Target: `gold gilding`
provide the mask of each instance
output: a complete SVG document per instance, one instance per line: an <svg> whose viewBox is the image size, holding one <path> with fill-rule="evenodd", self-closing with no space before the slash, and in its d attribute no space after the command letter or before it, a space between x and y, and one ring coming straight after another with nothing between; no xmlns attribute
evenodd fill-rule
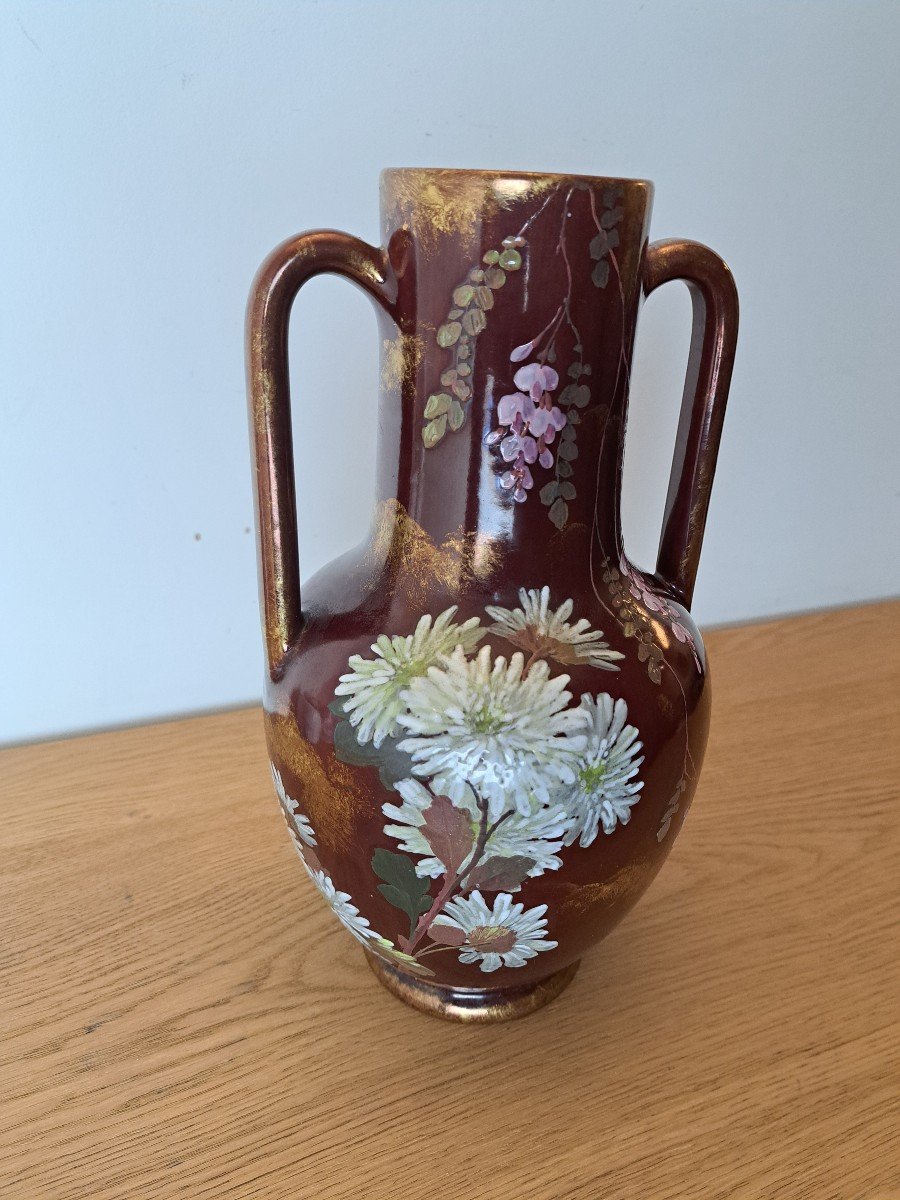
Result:
<svg viewBox="0 0 900 1200"><path fill-rule="evenodd" d="M395 337L383 340L382 349L381 386L386 391L400 390L412 386L425 348L423 336L400 333L399 330Z"/></svg>
<svg viewBox="0 0 900 1200"><path fill-rule="evenodd" d="M407 227L425 244L451 233L465 237L476 232L482 220L521 201L541 194L560 183L557 176L495 175L489 173L436 169L432 170L390 170L382 174L382 208L390 227Z"/></svg>
<svg viewBox="0 0 900 1200"><path fill-rule="evenodd" d="M383 585L385 572L394 588L403 591L414 604L424 608L433 590L461 591L477 579L484 580L492 574L498 564L500 550L495 540L460 527L437 545L409 514L399 500L391 499L378 505L373 542L365 562L371 569L371 582Z"/></svg>
<svg viewBox="0 0 900 1200"><path fill-rule="evenodd" d="M316 831L316 835L332 851L352 852L355 844L354 827L358 815L371 807L371 800L356 782L352 769L336 760L329 751L324 761L299 732L292 715L269 712L265 716L266 734L271 756L276 765L285 764L301 783L303 808Z"/></svg>
<svg viewBox="0 0 900 1200"><path fill-rule="evenodd" d="M387 990L411 1006L427 1014L441 1019L466 1023L494 1023L524 1017L544 1006L561 993L574 977L580 965L580 960L535 983L504 988L457 988L432 984L415 978L367 951L366 958L372 971Z"/></svg>
<svg viewBox="0 0 900 1200"><path fill-rule="evenodd" d="M561 909L568 914L583 915L595 909L601 910L619 902L633 893L640 893L656 873L658 865L655 860L645 859L623 866L606 881L586 884L564 883L559 885L564 891Z"/></svg>

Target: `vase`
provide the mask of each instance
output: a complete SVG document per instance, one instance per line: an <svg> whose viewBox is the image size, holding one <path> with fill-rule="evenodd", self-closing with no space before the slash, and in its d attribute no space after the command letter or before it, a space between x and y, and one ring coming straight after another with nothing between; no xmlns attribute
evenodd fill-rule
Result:
<svg viewBox="0 0 900 1200"><path fill-rule="evenodd" d="M263 712L273 783L290 836L307 873L386 987L412 1005L441 1017L483 1022L521 1016L545 1004L572 979L582 954L619 922L653 880L684 820L695 789L707 739L710 699L707 657L690 609L735 349L739 307L732 277L719 256L693 241L647 242L653 187L647 181L570 175L419 169L385 171L381 181L382 249L335 231L307 232L284 243L264 262L253 286L248 315L248 372L266 665ZM300 587L287 354L289 310L301 284L324 271L348 277L375 302L382 346L376 496L370 534ZM619 496L632 348L641 298L673 278L686 281L693 299L693 336L656 568L640 570L622 548Z"/></svg>

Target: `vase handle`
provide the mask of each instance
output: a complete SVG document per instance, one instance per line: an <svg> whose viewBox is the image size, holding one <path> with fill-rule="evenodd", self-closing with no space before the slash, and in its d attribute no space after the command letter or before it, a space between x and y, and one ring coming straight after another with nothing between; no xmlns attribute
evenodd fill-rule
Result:
<svg viewBox="0 0 900 1200"><path fill-rule="evenodd" d="M265 645L269 670L273 675L287 650L301 632L302 625L290 403L288 352L288 329L291 306L302 284L316 275L329 272L351 279L392 316L397 285L387 254L346 233L322 229L302 234L279 245L261 265L252 287L247 312L247 367L250 428L253 451L257 533Z"/></svg>
<svg viewBox="0 0 900 1200"><path fill-rule="evenodd" d="M669 280L683 280L690 290L693 307L692 339L655 573L688 609L692 600L733 365L738 331L738 297L732 274L722 259L705 245L685 240L666 240L653 243L647 249L643 272L643 288L645 296Z"/></svg>

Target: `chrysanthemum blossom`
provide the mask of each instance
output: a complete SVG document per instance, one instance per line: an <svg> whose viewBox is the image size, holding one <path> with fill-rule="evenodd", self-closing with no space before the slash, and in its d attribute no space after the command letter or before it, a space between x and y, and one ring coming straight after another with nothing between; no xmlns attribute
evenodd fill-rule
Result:
<svg viewBox="0 0 900 1200"><path fill-rule="evenodd" d="M627 704L604 693L594 697L583 694L580 706L588 720L588 732L585 746L578 759L575 789L560 790L559 799L568 810L572 823L564 838L565 845L570 845L577 839L582 847L591 846L601 828L606 835L612 834L618 824L628 824L633 806L639 801L643 782L636 778L644 759L638 730L627 723Z"/></svg>
<svg viewBox="0 0 900 1200"><path fill-rule="evenodd" d="M397 719L404 707L403 693L413 680L425 674L430 667L440 662L457 647L466 653L473 649L484 634L478 617L473 617L460 624L452 623L458 606L452 606L440 614L433 622L430 614L423 615L412 635L391 637L382 634L372 646L373 659L354 654L349 660L350 671L342 676L335 690L336 696L345 697L344 711L356 731L359 743L373 742L377 749L387 737L398 734Z"/></svg>
<svg viewBox="0 0 900 1200"><path fill-rule="evenodd" d="M574 607L572 599L568 599L555 610L551 608L549 586L539 589L519 589L520 608L508 609L498 606L487 606L486 612L494 622L489 628L489 632L500 635L528 654L543 658L549 658L566 665L586 665L606 670L618 671L617 661L625 656L621 652L612 650L603 638L603 631L591 629L589 620L582 618L573 623L568 622Z"/></svg>
<svg viewBox="0 0 900 1200"><path fill-rule="evenodd" d="M428 776L445 774L466 782L488 802L492 821L511 806L527 817L535 800L546 805L557 785L574 783L574 762L585 745L586 714L581 708L566 709L572 694L567 691L568 675L551 678L547 663L538 661L525 673L525 657L519 653L493 660L490 646L483 646L475 658L468 660L461 646L439 666L430 667L426 676L414 679L402 698L407 709L396 718L407 734L399 748L413 757L415 775Z"/></svg>
<svg viewBox="0 0 900 1200"><path fill-rule="evenodd" d="M403 801L401 805L385 802L382 811L393 823L385 825L385 833L399 841L399 849L420 857L415 869L421 877L438 878L447 872L447 865L437 856L422 830L426 819L424 814L437 795L449 796L470 822L473 850L477 842L484 817L484 807L469 783L438 775L427 788L417 779L400 780L395 786ZM481 857L517 858L524 857L534 862L527 875L535 878L548 870L558 869L562 864L558 854L569 826L569 818L562 804L547 806L533 799L528 813L524 814L511 807L489 835ZM471 864L472 855L460 865L464 868Z"/></svg>

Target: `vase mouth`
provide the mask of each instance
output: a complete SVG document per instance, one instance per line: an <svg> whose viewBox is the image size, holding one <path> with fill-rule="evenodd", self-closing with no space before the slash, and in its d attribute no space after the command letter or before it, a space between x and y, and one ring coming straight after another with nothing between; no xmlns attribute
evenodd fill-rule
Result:
<svg viewBox="0 0 900 1200"><path fill-rule="evenodd" d="M521 180L532 185L543 180L549 185L559 185L568 181L587 183L595 185L619 185L625 188L653 193L654 183L647 179L606 175L596 175L562 172L526 171L510 169L486 169L423 167L392 167L381 170L380 177L381 184L390 186L396 182L401 183L405 180L421 182L426 179L466 182L475 180L485 183Z"/></svg>

